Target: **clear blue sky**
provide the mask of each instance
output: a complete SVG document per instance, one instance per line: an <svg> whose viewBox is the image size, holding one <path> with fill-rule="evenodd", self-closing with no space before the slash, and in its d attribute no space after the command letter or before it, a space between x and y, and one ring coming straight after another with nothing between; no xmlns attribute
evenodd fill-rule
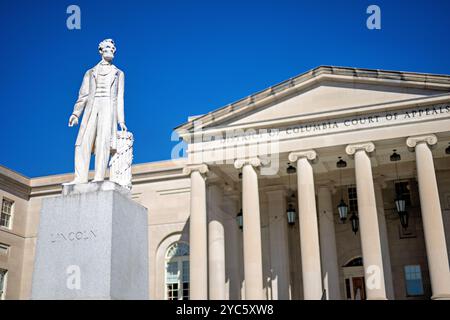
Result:
<svg viewBox="0 0 450 320"><path fill-rule="evenodd" d="M169 159L171 150L176 143L170 140L172 129L186 120L188 116L205 113L320 65L331 65L450 74L450 1L429 0L425 1L289 1L279 0L237 1L227 0L191 1L187 0L155 1L112 0L108 1L46 1L0 0L0 94L1 114L0 163L30 177L73 171L74 144L78 128L68 128L67 124L85 71L99 61L97 46L101 38L112 37L117 45L115 64L126 73L125 106L127 125L135 135L135 163ZM381 7L382 30L366 29L366 9L371 3ZM66 25L66 7L76 3L81 9L81 30L67 30Z"/></svg>

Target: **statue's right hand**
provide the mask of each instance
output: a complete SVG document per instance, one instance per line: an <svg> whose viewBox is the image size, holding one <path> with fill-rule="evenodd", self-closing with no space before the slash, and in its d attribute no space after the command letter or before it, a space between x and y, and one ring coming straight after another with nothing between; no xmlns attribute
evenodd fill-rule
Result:
<svg viewBox="0 0 450 320"><path fill-rule="evenodd" d="M69 119L69 127L71 127L75 125L75 126L78 125L78 117L75 115L71 115Z"/></svg>

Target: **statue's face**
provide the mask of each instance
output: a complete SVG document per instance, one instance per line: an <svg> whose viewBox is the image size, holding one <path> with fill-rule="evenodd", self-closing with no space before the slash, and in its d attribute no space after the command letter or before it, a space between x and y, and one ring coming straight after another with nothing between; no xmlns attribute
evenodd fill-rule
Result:
<svg viewBox="0 0 450 320"><path fill-rule="evenodd" d="M106 46L103 47L101 54L104 60L108 61L109 62L113 60L114 56L115 48L113 44L109 43L107 43Z"/></svg>

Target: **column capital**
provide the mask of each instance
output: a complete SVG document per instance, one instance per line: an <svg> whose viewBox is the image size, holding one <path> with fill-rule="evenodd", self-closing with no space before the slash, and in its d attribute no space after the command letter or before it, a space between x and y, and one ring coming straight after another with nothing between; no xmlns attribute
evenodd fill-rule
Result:
<svg viewBox="0 0 450 320"><path fill-rule="evenodd" d="M317 154L315 150L311 149L312 150L308 150L291 152L288 157L289 161L294 162L301 158L305 158L310 161L312 161L316 159L317 158Z"/></svg>
<svg viewBox="0 0 450 320"><path fill-rule="evenodd" d="M423 135L408 137L406 141L407 146L411 148L415 148L418 143L424 142L431 146L435 145L437 142L438 141L436 135L432 134L428 134L430 135Z"/></svg>
<svg viewBox="0 0 450 320"><path fill-rule="evenodd" d="M209 170L208 166L205 164L189 164L183 168L183 174L188 175L190 175L192 172L197 171L201 174L203 175L207 173Z"/></svg>
<svg viewBox="0 0 450 320"><path fill-rule="evenodd" d="M246 165L250 165L254 167L258 167L261 166L261 161L258 157L254 157L252 158L238 159L234 161L234 166L236 169L240 169L244 166Z"/></svg>
<svg viewBox="0 0 450 320"><path fill-rule="evenodd" d="M374 151L375 150L375 146L374 143L370 142L364 142L366 143L353 144L347 145L346 149L345 150L348 155L353 155L357 152L355 151L363 150L368 153L370 153Z"/></svg>

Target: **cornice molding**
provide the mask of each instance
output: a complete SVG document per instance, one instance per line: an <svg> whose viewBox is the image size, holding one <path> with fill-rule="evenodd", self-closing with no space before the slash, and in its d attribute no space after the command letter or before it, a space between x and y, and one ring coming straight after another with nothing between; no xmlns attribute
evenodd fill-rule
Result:
<svg viewBox="0 0 450 320"><path fill-rule="evenodd" d="M31 187L9 177L0 175L0 190L1 190L16 196L22 199L27 200L29 199L31 191Z"/></svg>

